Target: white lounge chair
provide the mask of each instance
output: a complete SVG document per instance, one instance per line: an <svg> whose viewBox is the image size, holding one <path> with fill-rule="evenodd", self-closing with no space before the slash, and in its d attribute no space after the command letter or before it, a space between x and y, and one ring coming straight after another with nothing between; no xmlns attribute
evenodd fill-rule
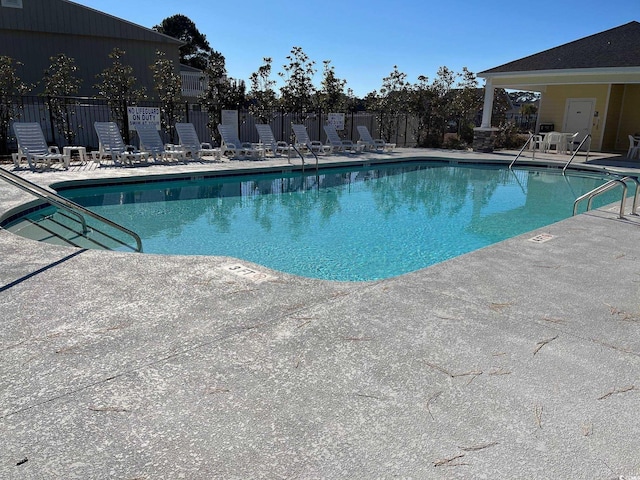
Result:
<svg viewBox="0 0 640 480"><path fill-rule="evenodd" d="M341 139L334 125L328 124L329 125L324 125L324 129L327 136L327 142L332 148L334 152L343 152L347 151L351 153L359 153L363 151L364 145L355 144L350 140L345 140Z"/></svg>
<svg viewBox="0 0 640 480"><path fill-rule="evenodd" d="M318 141L311 141L309 137L305 126L301 124L292 124L292 129L296 138L296 147L301 148L305 148L309 150L318 154L326 154L331 152L332 148L330 145L325 145Z"/></svg>
<svg viewBox="0 0 640 480"><path fill-rule="evenodd" d="M371 150L392 152L396 145L395 143L389 143L382 139L373 139L367 127L362 125L356 127L360 136L359 143L364 144L366 149Z"/></svg>
<svg viewBox="0 0 640 480"><path fill-rule="evenodd" d="M182 161L186 162L186 152L173 145L164 144L155 125L147 124L136 125L136 130L140 143L140 149L146 152L153 158L155 162L169 160Z"/></svg>
<svg viewBox="0 0 640 480"><path fill-rule="evenodd" d="M255 159L264 158L264 148L255 146L249 142L241 142L238 138L233 128L227 125L218 124L218 130L222 138L221 149L223 155L231 154L231 158L235 158L244 159L248 157Z"/></svg>
<svg viewBox="0 0 640 480"><path fill-rule="evenodd" d="M14 165L19 168L22 157L26 159L31 170L36 170L38 162L43 163L49 168L52 161L58 161L62 163L65 169L69 167L69 161L59 150L57 146L48 146L39 123L31 122L14 122L13 129L17 140L18 148L18 153L13 155Z"/></svg>
<svg viewBox="0 0 640 480"><path fill-rule="evenodd" d="M127 164L131 165L135 162L146 162L148 159L148 153L140 151L132 145L126 145L123 140L117 124L113 122L94 122L94 126L99 140L99 150L96 152L92 152L93 160L100 163L106 158L110 158L114 163Z"/></svg>
<svg viewBox="0 0 640 480"><path fill-rule="evenodd" d="M213 156L217 160L221 160L221 150L218 148L213 148L211 144L206 142L200 142L194 126L192 123L176 123L175 127L179 137L180 144L183 150L194 158L201 159L205 156Z"/></svg>
<svg viewBox="0 0 640 480"><path fill-rule="evenodd" d="M278 156L282 154L288 154L293 149L290 145L283 141L276 141L270 125L266 124L255 124L259 136L260 142L265 149L265 153L270 151L274 156Z"/></svg>

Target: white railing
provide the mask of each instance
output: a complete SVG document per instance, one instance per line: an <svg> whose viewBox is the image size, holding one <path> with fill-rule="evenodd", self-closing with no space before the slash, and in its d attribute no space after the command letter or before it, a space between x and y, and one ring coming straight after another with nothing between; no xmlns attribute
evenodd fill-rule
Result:
<svg viewBox="0 0 640 480"><path fill-rule="evenodd" d="M203 93L207 86L207 78L202 72L197 72L181 71L182 95L186 97L197 97Z"/></svg>

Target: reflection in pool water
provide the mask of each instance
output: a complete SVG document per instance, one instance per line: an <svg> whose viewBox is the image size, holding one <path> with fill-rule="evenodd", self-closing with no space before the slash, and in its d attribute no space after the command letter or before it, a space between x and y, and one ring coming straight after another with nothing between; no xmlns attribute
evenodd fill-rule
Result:
<svg viewBox="0 0 640 480"><path fill-rule="evenodd" d="M72 190L61 193L138 233L142 237L145 253L231 256L297 275L327 279L353 281L385 278L416 270L571 216L574 199L605 181L600 177L581 175L565 176L550 170L510 170L503 168L421 163L355 170L333 169L318 175L291 174L284 176L265 175L246 177L131 185L87 190ZM599 204L614 201L615 197L601 199Z"/></svg>

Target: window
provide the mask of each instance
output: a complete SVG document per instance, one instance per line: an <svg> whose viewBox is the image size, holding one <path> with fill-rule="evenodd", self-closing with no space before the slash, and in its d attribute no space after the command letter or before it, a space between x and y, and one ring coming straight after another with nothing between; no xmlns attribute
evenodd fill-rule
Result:
<svg viewBox="0 0 640 480"><path fill-rule="evenodd" d="M1 0L0 6L4 7L19 8L23 8L22 1L23 0Z"/></svg>

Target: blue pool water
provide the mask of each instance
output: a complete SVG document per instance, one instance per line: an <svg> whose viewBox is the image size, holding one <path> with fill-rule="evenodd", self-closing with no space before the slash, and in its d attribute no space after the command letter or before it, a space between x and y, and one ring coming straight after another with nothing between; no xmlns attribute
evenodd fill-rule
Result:
<svg viewBox="0 0 640 480"><path fill-rule="evenodd" d="M420 163L354 170L338 169L323 171L321 175L271 175L129 185L86 190L76 189L60 193L141 235L145 253L229 256L247 260L278 270L309 277L345 281L356 281L386 278L413 271L555 222L571 216L574 199L606 181L601 177L574 174L566 177L554 170L510 170L503 168ZM612 197L599 199L600 205L620 199L618 191Z"/></svg>

